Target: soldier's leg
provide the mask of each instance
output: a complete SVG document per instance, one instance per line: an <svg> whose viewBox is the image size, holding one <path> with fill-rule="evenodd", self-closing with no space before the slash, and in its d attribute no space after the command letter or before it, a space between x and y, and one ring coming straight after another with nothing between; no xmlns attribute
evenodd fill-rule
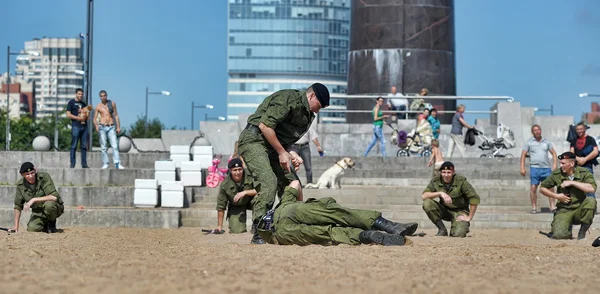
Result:
<svg viewBox="0 0 600 294"><path fill-rule="evenodd" d="M559 208L554 215L554 217L551 225L552 227L551 232L553 239L572 239L572 233L573 217L576 210L570 210L562 208L562 209Z"/></svg>
<svg viewBox="0 0 600 294"><path fill-rule="evenodd" d="M359 228L346 227L324 226L288 223L288 224L278 226L274 234L279 244L284 245L308 245L312 244L325 245L347 244L351 245L368 244L375 243L385 245L404 245L405 240L402 236L389 234L375 231L366 231Z"/></svg>
<svg viewBox="0 0 600 294"><path fill-rule="evenodd" d="M54 221L63 214L64 210L63 206L59 205L57 202L53 201L45 201L43 204L43 213L46 218L50 221Z"/></svg>
<svg viewBox="0 0 600 294"><path fill-rule="evenodd" d="M290 185L291 182L296 181L301 182L296 172L293 168L289 171L284 170L279 164L279 160L277 154L271 154L269 158L271 167L277 179L277 184L278 196L280 200L285 192L285 188ZM302 201L302 191L301 187L300 187L296 196L299 201Z"/></svg>
<svg viewBox="0 0 600 294"><path fill-rule="evenodd" d="M239 149L240 155L244 157L249 174L253 177L256 189L258 193L253 200L253 220L256 224L260 220L273 205L277 191L277 179L271 167L267 150L263 145L256 143L251 144L240 144Z"/></svg>
<svg viewBox="0 0 600 294"><path fill-rule="evenodd" d="M436 236L447 236L447 230L442 220L451 221L453 216L449 213L448 209L438 202L431 199L425 199L423 203L423 209L427 215L430 220L435 224L438 229L438 232Z"/></svg>
<svg viewBox="0 0 600 294"><path fill-rule="evenodd" d="M593 221L597 207L597 203L596 199L588 196L575 211L573 218L573 224L581 224L581 226L578 235L578 239L584 239L586 234L590 227Z"/></svg>
<svg viewBox="0 0 600 294"><path fill-rule="evenodd" d="M46 219L40 214L36 213L32 213L32 214L29 221L27 225L27 231L30 232L40 232L45 231L45 230L47 226L47 219Z"/></svg>
<svg viewBox="0 0 600 294"><path fill-rule="evenodd" d="M228 213L229 217L228 221L229 225L229 234L236 234L243 233L247 232L247 224L246 226L247 215L246 206L231 206L227 209L231 210Z"/></svg>
<svg viewBox="0 0 600 294"><path fill-rule="evenodd" d="M460 215L464 215L468 216L468 212L464 211L449 211L452 215L451 225L450 236L453 237L466 237L467 234L470 230L470 222L461 221L457 221L456 218Z"/></svg>
<svg viewBox="0 0 600 294"><path fill-rule="evenodd" d="M364 230L368 230L372 228L376 219L381 216L380 212L370 210L352 209L345 208L340 205L332 197L325 197L327 198L315 199L308 199L305 204L298 207L295 211L293 216L290 217L296 221L310 225L332 225L340 227L349 227L360 228Z"/></svg>

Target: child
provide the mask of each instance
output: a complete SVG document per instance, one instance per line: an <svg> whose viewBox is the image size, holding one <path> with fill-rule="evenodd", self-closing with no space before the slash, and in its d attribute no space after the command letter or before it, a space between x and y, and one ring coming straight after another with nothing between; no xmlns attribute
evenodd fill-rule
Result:
<svg viewBox="0 0 600 294"><path fill-rule="evenodd" d="M429 160L428 165L429 166L430 166L434 165L433 172L433 176L434 178L438 176L439 176L439 169L444 161L441 150L440 151L439 144L439 140L435 139L433 139L431 143L432 149L432 153Z"/></svg>

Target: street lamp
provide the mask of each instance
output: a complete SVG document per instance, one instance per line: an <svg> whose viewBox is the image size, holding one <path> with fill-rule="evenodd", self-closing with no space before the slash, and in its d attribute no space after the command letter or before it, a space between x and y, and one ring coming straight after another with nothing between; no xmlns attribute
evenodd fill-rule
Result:
<svg viewBox="0 0 600 294"><path fill-rule="evenodd" d="M211 120L215 120L224 121L226 120L226 118L222 116L214 117L208 117L208 115L206 112L205 117L205 121Z"/></svg>
<svg viewBox="0 0 600 294"><path fill-rule="evenodd" d="M585 92L587 93L580 93L579 96L582 97L600 97L600 94L592 94Z"/></svg>
<svg viewBox="0 0 600 294"><path fill-rule="evenodd" d="M214 107L214 106L210 104L202 105L195 106L194 101L192 101L192 108L191 125L191 130L192 130L195 128L193 127L194 123L194 114L195 108L200 108L213 109Z"/></svg>
<svg viewBox="0 0 600 294"><path fill-rule="evenodd" d="M167 91L149 92L149 88L147 87L146 87L145 106L145 133L144 137L146 138L147 137L148 127L148 96L151 95L159 95L170 96L171 93Z"/></svg>
<svg viewBox="0 0 600 294"><path fill-rule="evenodd" d="M80 70L65 71L65 70L64 66L60 66L57 68L56 83L56 105L55 116L54 137L54 144L55 150L58 150L58 146L59 136L58 127L59 105L59 88L58 90L59 82L59 73L63 73L68 72L73 73L73 74L82 76L86 73L84 71Z"/></svg>
<svg viewBox="0 0 600 294"><path fill-rule="evenodd" d="M6 111L7 111L6 116L6 143L5 150L10 152L10 143L11 139L10 132L10 120L9 116L10 106L9 102L10 94L10 55L24 55L39 56L39 53L34 51L27 51L24 53L10 52L10 46L7 46L7 76L6 83L7 87L6 94L7 92Z"/></svg>

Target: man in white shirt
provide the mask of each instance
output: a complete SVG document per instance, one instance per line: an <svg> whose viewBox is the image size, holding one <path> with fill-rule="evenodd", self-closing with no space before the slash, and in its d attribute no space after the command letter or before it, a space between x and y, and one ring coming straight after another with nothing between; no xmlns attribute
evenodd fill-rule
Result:
<svg viewBox="0 0 600 294"><path fill-rule="evenodd" d="M391 89L391 93L388 94L388 97L398 97L396 98L388 98L387 104L388 104L391 110L396 110L397 112L398 119L406 119L406 113L401 113L402 111L406 111L408 108L409 103L407 98L403 98L405 97L402 93L398 93L397 90L396 86L392 86Z"/></svg>
<svg viewBox="0 0 600 294"><path fill-rule="evenodd" d="M318 135L316 131L316 127L315 122L318 120L315 118L312 123L308 130L298 141L294 143L292 147L300 156L302 158L306 173L307 183L312 183L312 169L311 160L310 141L313 141L316 146L319 153L322 154L323 151L320 144L318 140Z"/></svg>

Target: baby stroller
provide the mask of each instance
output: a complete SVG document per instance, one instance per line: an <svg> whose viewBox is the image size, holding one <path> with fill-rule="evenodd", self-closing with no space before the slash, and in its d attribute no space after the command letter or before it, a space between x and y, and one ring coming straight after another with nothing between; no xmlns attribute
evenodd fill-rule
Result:
<svg viewBox="0 0 600 294"><path fill-rule="evenodd" d="M501 123L499 123L497 130L497 138L492 140L487 137L480 130L478 133L478 138L483 142L478 146L484 153L479 157L484 158L514 158L513 154L502 154L500 151L513 148L516 146L513 132L511 131L509 127Z"/></svg>
<svg viewBox="0 0 600 294"><path fill-rule="evenodd" d="M397 152L397 157L408 157L412 155L416 155L424 157L428 157L432 154L431 141L432 139L430 135L425 135L423 136L415 130L412 130L409 134L404 131L399 131L398 134L397 144L400 149Z"/></svg>

